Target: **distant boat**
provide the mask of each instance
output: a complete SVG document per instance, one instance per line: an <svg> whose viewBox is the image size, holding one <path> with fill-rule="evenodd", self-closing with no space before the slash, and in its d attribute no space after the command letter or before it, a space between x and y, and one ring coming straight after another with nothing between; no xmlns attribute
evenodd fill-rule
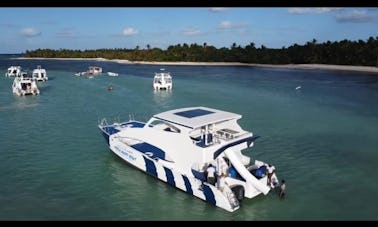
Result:
<svg viewBox="0 0 378 227"><path fill-rule="evenodd" d="M33 70L32 75L33 79L35 79L37 81L44 81L44 82L48 80L48 78L46 70L40 67L42 66L38 65L36 69Z"/></svg>
<svg viewBox="0 0 378 227"><path fill-rule="evenodd" d="M106 73L110 76L115 76L113 77L118 76L118 73L112 72L108 72Z"/></svg>
<svg viewBox="0 0 378 227"><path fill-rule="evenodd" d="M21 76L22 71L22 67L20 66L12 66L8 68L6 74L5 72L5 77L16 77Z"/></svg>
<svg viewBox="0 0 378 227"><path fill-rule="evenodd" d="M78 76L87 76L93 78L93 76L100 75L102 74L102 68L97 66L89 66L87 71L83 72L78 72L73 75Z"/></svg>
<svg viewBox="0 0 378 227"><path fill-rule="evenodd" d="M159 73L155 72L155 74L153 82L153 86L154 90L158 90L165 89L171 90L173 85L172 80L172 78L169 72L165 72L164 69L159 69L161 70Z"/></svg>
<svg viewBox="0 0 378 227"><path fill-rule="evenodd" d="M295 88L296 90L301 89L301 86L298 86Z"/></svg>
<svg viewBox="0 0 378 227"><path fill-rule="evenodd" d="M40 92L37 86L36 80L24 73L20 76L15 77L15 78L12 85L12 91L19 96L32 95L38 95L41 93Z"/></svg>
<svg viewBox="0 0 378 227"><path fill-rule="evenodd" d="M86 75L86 72L78 72L73 75L78 76Z"/></svg>
<svg viewBox="0 0 378 227"><path fill-rule="evenodd" d="M87 69L86 75L101 75L102 73L102 67L94 66L89 66L88 71Z"/></svg>

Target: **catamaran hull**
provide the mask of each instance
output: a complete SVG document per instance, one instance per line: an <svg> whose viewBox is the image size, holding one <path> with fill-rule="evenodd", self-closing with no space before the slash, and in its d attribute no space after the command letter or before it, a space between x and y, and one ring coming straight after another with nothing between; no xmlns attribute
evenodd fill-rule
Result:
<svg viewBox="0 0 378 227"><path fill-rule="evenodd" d="M113 137L109 137L109 148L118 156L127 162L140 170L156 178L187 193L197 197L207 202L231 212L239 209L239 206L234 206L230 203L228 198L216 187L206 182L203 182L195 178L180 173L171 168L164 165L164 160L150 158L148 155L122 143L116 141L117 139Z"/></svg>
<svg viewBox="0 0 378 227"><path fill-rule="evenodd" d="M154 86L154 90L172 90L172 86Z"/></svg>

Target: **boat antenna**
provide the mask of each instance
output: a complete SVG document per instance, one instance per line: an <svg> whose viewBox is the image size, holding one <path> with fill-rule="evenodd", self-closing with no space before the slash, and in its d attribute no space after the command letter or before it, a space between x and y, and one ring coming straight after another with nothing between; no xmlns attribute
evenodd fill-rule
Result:
<svg viewBox="0 0 378 227"><path fill-rule="evenodd" d="M133 114L129 114L129 120L132 121L134 120L134 115Z"/></svg>

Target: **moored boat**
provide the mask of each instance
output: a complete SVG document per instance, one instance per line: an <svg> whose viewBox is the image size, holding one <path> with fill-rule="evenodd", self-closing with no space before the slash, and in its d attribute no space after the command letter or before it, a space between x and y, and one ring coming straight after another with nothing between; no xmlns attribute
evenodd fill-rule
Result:
<svg viewBox="0 0 378 227"><path fill-rule="evenodd" d="M15 78L12 85L12 91L19 96L34 95L39 95L40 93L35 79L34 79L26 73L24 72L19 76L15 77Z"/></svg>
<svg viewBox="0 0 378 227"><path fill-rule="evenodd" d="M153 86L154 90L171 90L173 86L172 77L168 71L167 73L164 69L160 69L160 72L155 72L155 73L153 81Z"/></svg>
<svg viewBox="0 0 378 227"><path fill-rule="evenodd" d="M255 160L251 162L250 157L242 154L242 150L252 147L258 136L253 136L252 132L243 130L237 122L242 116L234 113L206 107L189 107L171 110L153 115L147 122L133 120L108 124L105 119L98 125L108 144L111 151L130 164L156 178L201 199L226 210L232 212L240 208L241 202L246 198L253 198L261 194L267 195L271 190L279 185L275 171L273 166L263 161Z"/></svg>
<svg viewBox="0 0 378 227"><path fill-rule="evenodd" d="M114 77L118 76L118 73L112 72L107 72L108 76L113 76Z"/></svg>
<svg viewBox="0 0 378 227"><path fill-rule="evenodd" d="M41 68L41 65L38 65L36 69L33 70L32 75L33 79L35 79L37 81L44 81L44 82L48 80L48 78L46 70L43 68Z"/></svg>
<svg viewBox="0 0 378 227"><path fill-rule="evenodd" d="M7 70L6 74L5 72L5 77L14 77L21 76L22 71L22 67L20 66L10 66Z"/></svg>

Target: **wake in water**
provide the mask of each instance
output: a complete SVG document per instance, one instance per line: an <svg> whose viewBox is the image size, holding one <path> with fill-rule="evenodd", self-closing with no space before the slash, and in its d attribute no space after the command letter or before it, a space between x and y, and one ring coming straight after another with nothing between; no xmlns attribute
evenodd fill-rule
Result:
<svg viewBox="0 0 378 227"><path fill-rule="evenodd" d="M35 103L19 102L16 102L12 103L8 105L4 105L0 106L0 111L5 110L9 110L13 109L16 110L21 110L29 108L33 108L39 105L37 104L39 103Z"/></svg>

